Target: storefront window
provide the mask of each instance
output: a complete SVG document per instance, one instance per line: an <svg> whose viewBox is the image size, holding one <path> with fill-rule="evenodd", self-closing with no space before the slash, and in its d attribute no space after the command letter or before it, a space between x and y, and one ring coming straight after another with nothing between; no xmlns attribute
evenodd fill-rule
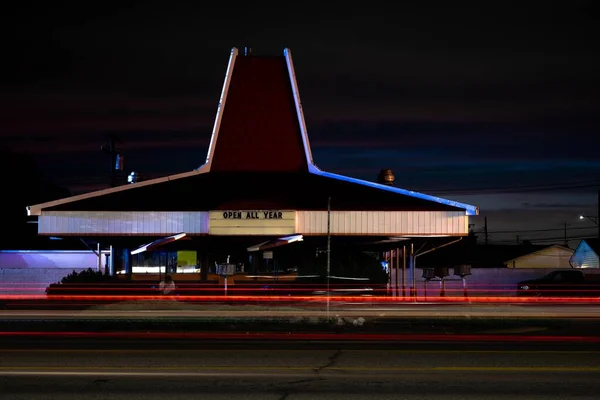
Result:
<svg viewBox="0 0 600 400"><path fill-rule="evenodd" d="M151 251L137 254L132 257L132 269L133 273L144 274L142 273L153 274L178 273L199 273L201 268L197 264L197 251Z"/></svg>

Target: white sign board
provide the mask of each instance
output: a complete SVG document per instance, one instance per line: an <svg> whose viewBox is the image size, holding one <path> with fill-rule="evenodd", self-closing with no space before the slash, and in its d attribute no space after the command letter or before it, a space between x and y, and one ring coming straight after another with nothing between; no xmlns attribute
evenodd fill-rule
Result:
<svg viewBox="0 0 600 400"><path fill-rule="evenodd" d="M216 269L216 273L219 275L223 276L227 276L234 275L236 271L236 265L234 264L219 264Z"/></svg>
<svg viewBox="0 0 600 400"><path fill-rule="evenodd" d="M209 234L214 235L289 235L295 233L296 225L296 211L282 210L217 210L209 212Z"/></svg>

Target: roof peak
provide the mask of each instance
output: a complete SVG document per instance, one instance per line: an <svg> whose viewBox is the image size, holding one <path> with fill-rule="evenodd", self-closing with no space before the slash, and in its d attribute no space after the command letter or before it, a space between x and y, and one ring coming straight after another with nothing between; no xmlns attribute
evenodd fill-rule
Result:
<svg viewBox="0 0 600 400"><path fill-rule="evenodd" d="M290 50L285 48L282 56L258 57L247 57L253 54L248 46L244 50L244 56L240 57L238 49L234 47L231 51L206 161L199 169L203 172L225 172L246 171L269 172L309 171L314 165Z"/></svg>

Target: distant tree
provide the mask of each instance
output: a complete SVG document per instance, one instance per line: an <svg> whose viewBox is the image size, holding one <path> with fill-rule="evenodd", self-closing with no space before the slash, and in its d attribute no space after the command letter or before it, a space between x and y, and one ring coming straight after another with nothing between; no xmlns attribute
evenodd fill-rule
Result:
<svg viewBox="0 0 600 400"><path fill-rule="evenodd" d="M17 152L7 149L0 149L0 181L3 187L2 194L3 212L2 235L3 239L0 243L0 248L9 249L16 249L30 246L31 242L37 239L37 225L27 223L26 206L70 196L70 192L66 189L53 184L45 178L29 153Z"/></svg>

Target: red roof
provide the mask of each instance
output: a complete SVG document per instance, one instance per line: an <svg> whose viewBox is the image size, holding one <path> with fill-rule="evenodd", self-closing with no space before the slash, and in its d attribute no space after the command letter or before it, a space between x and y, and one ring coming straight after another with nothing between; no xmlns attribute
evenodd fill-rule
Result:
<svg viewBox="0 0 600 400"><path fill-rule="evenodd" d="M212 172L292 172L307 171L308 167L290 79L285 57L259 57L250 55L237 57L234 64L221 120L210 170Z"/></svg>

